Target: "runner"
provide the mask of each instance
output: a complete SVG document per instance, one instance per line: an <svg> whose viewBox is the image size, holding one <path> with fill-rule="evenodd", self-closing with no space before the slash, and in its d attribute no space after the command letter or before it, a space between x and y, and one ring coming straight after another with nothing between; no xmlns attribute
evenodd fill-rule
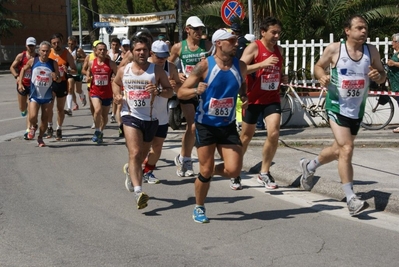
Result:
<svg viewBox="0 0 399 267"><path fill-rule="evenodd" d="M143 172L141 166L147 154L158 127L158 112L154 105L155 97L163 97L167 98L173 94L168 78L165 72L161 67L149 62L148 61L150 47L150 43L146 37L143 36L133 37L131 44L132 62L124 67L119 69L113 83L113 91L115 98L115 103L119 104L123 104L121 113L125 139L129 157L129 162L124 168L126 175L125 186L130 192L134 191L138 209L142 209L146 207L149 198L147 194L142 191L142 186ZM120 92L123 85L125 93L123 100Z"/></svg>
<svg viewBox="0 0 399 267"><path fill-rule="evenodd" d="M151 147L144 164L143 177L145 182L152 184L156 184L160 182L153 173L157 162L161 155L163 144L168 132L168 126L169 114L167 105L168 103L168 98L162 97L155 97L154 106L158 108L157 114L159 123L157 131L151 145ZM170 55L168 45L162 40L153 41L151 48L151 56L149 61L163 68L168 76L171 85L174 91L177 91L181 84L178 74L177 69L175 65L167 61L167 59Z"/></svg>
<svg viewBox="0 0 399 267"><path fill-rule="evenodd" d="M375 45L367 44L368 26L365 19L357 14L348 18L343 26L346 37L346 41L337 42L329 44L323 52L323 54L315 66L315 75L321 85L328 88L326 99L326 109L330 125L335 141L331 146L324 148L314 160L301 159L300 164L302 171L300 182L303 189L310 191L314 185L313 178L317 168L334 160L338 160L338 171L347 203L349 214L354 217L368 207L368 203L360 199L353 191L353 172L352 159L354 147L354 142L364 115L365 104L371 80L379 84L385 82L386 74L380 60L380 55ZM325 72L330 67L330 73Z"/></svg>
<svg viewBox="0 0 399 267"><path fill-rule="evenodd" d="M281 34L282 26L281 22L277 19L273 17L266 17L260 25L260 29L261 39L249 44L245 49L241 58L248 67L247 73L248 93L248 106L243 115L242 129L240 138L243 145L244 155L254 134L257 121L261 113L266 122L267 132L267 136L263 146L262 155L262 164L260 172L257 178L258 183L264 185L267 190L272 190L279 187L270 173L270 167L278 146L280 127L280 120L281 114L279 88L281 81L287 82L287 77L282 75L283 68L282 47L277 44ZM230 185L231 188L237 187L241 187L240 177L237 177L235 182Z"/></svg>
<svg viewBox="0 0 399 267"><path fill-rule="evenodd" d="M21 70L18 85L18 90L21 92L25 91L25 87L23 83L23 79L27 71L31 73L30 97L29 112L29 121L31 126L27 136L30 140L34 138L38 125L38 117L39 107L41 110L41 122L39 130L39 134L37 140L39 147L44 147L43 136L46 130L46 128L50 111L52 99L52 93L51 84L55 81L61 82L57 63L49 58L50 51L51 47L49 42L43 41L39 47L39 56L30 58Z"/></svg>
<svg viewBox="0 0 399 267"><path fill-rule="evenodd" d="M111 43L111 48L107 53L111 60L115 62L117 66L119 65L122 60L122 51L120 50L121 44L119 38L112 38ZM111 123L116 123L117 121L115 117L115 116L117 113L117 105L113 104L112 105L112 110L110 120ZM118 114L117 117L119 117Z"/></svg>
<svg viewBox="0 0 399 267"><path fill-rule="evenodd" d="M68 93L66 101L67 103L67 109L65 112L67 115L72 116L72 110L78 110L79 108L76 100L75 89L77 94L78 92L83 108L87 103L86 96L82 89L82 66L85 59L86 55L82 48L78 47L76 37L72 36L68 36L68 47L67 49L71 54L75 62L77 70L77 74L73 75L68 72L67 76L68 80ZM72 109L72 103L75 104Z"/></svg>
<svg viewBox="0 0 399 267"><path fill-rule="evenodd" d="M50 41L52 48L50 53L49 58L57 62L60 75L61 79L61 82L56 82L52 83L53 99L55 100L51 102L47 132L47 138L51 138L53 135L52 120L53 122L53 106L56 98L57 106L57 121L56 136L56 140L62 140L62 126L65 116L64 108L66 99L66 95L68 94L67 77L67 73L68 67L71 75L77 74L76 66L74 60L72 56L67 49L62 47L63 38L61 34L55 34L51 37Z"/></svg>
<svg viewBox="0 0 399 267"><path fill-rule="evenodd" d="M205 26L201 20L196 16L192 16L187 19L185 29L188 38L179 43L174 44L171 49L171 54L167 61L174 62L179 58L182 66L181 71L179 74L181 82L183 83L189 75L196 64L203 58L206 51L210 50L212 45L209 41L201 39L202 31ZM176 174L181 177L190 176L194 175L191 156L195 141L195 129L194 118L196 106L198 105L198 99L196 95L191 99L181 100L180 102L183 113L186 120L186 130L182 139L182 146L180 154L176 156L174 161L177 168Z"/></svg>
<svg viewBox="0 0 399 267"><path fill-rule="evenodd" d="M17 86L18 99L19 107L22 117L26 117L26 129L27 129L24 135L24 139L28 140L27 136L29 131L29 117L26 116L28 111L28 97L30 93L31 74L30 70L26 70L23 78L22 83L25 89L21 91L18 89L19 85L19 75L21 70L28 61L32 58L36 57L37 53L35 52L36 46L36 40L33 36L26 39L26 51L21 52L17 55L10 68L11 74L15 77Z"/></svg>
<svg viewBox="0 0 399 267"><path fill-rule="evenodd" d="M94 111L93 117L95 125L95 131L91 141L101 143L103 142L103 131L108 121L108 114L113 98L111 79L112 74L117 74L117 68L116 63L107 57L107 48L104 42L100 42L96 44L95 51L96 56L93 61L89 61L87 75L87 80L91 80L90 92L90 96Z"/></svg>
<svg viewBox="0 0 399 267"><path fill-rule="evenodd" d="M196 223L208 223L209 220L205 213L205 208L204 203L210 186L210 182L213 175L218 175L230 178L237 177L240 173L242 165L242 145L236 128L235 117L235 107L239 93L241 97L246 95L246 85L245 81L246 65L241 61L235 57L238 45L237 36L233 34L232 29L219 29L212 35L212 41L215 51L213 55L198 63L178 91L178 97L182 99L189 99L198 95L200 99L198 108L195 115L196 139L196 144L199 163L199 172L195 184L195 191L196 205L193 212L193 218ZM223 158L224 162L215 166L214 157L216 148Z"/></svg>

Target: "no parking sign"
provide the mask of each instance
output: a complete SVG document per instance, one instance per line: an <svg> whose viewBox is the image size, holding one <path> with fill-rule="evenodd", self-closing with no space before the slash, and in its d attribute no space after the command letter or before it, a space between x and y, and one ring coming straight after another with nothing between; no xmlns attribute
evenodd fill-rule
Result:
<svg viewBox="0 0 399 267"><path fill-rule="evenodd" d="M243 4L237 0L225 0L222 5L221 8L221 16L225 24L229 25L229 27L232 23L231 20L235 17L237 17L241 19L241 20L245 17L244 8Z"/></svg>

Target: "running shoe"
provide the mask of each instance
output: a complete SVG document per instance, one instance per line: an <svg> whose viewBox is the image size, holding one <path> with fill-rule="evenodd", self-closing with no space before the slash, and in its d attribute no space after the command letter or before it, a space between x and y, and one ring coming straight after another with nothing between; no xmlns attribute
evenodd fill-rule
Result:
<svg viewBox="0 0 399 267"><path fill-rule="evenodd" d="M303 157L300 161L300 166L302 170L302 175L300 178L300 182L301 186L304 190L309 191L313 188L314 184L313 183L314 173L316 172L310 172L307 168L307 166L309 163L311 161L304 158Z"/></svg>
<svg viewBox="0 0 399 267"><path fill-rule="evenodd" d="M126 189L130 192L134 192L134 187L132 183L130 178L129 171L128 163L126 163L123 168L123 170L125 174L126 179L125 180L125 185Z"/></svg>
<svg viewBox="0 0 399 267"><path fill-rule="evenodd" d="M99 138L99 137L101 133L100 131L95 131L93 135L92 140L94 142L98 142Z"/></svg>
<svg viewBox="0 0 399 267"><path fill-rule="evenodd" d="M137 204L137 208L139 209L143 209L143 208L147 207L148 204L147 203L149 199L149 197L146 193L142 192L138 193L136 193L135 196Z"/></svg>
<svg viewBox="0 0 399 267"><path fill-rule="evenodd" d="M29 140L28 136L29 132L29 127L25 132L23 136L24 140Z"/></svg>
<svg viewBox="0 0 399 267"><path fill-rule="evenodd" d="M35 136L36 131L37 129L37 125L36 127L32 126L31 125L29 132L27 136L29 140L32 140Z"/></svg>
<svg viewBox="0 0 399 267"><path fill-rule="evenodd" d="M21 116L24 117L27 115L27 110L25 110L21 112Z"/></svg>
<svg viewBox="0 0 399 267"><path fill-rule="evenodd" d="M66 109L68 110L64 110L64 113L69 116L72 116L72 110L70 109Z"/></svg>
<svg viewBox="0 0 399 267"><path fill-rule="evenodd" d="M348 208L350 216L355 216L357 215L367 208L368 208L369 204L365 201L360 200L358 196L353 196L347 203Z"/></svg>
<svg viewBox="0 0 399 267"><path fill-rule="evenodd" d="M193 216L192 216L195 222L200 223L209 223L209 220L207 216L206 218L205 211L205 207L201 206L196 206L198 207L195 207L193 212Z"/></svg>
<svg viewBox="0 0 399 267"><path fill-rule="evenodd" d="M57 129L56 132L56 138L54 138L58 141L60 141L62 138L62 129Z"/></svg>
<svg viewBox="0 0 399 267"><path fill-rule="evenodd" d="M83 95L83 97L80 97L81 102L83 107L87 104L86 95Z"/></svg>
<svg viewBox="0 0 399 267"><path fill-rule="evenodd" d="M239 176L235 178L231 178L230 183L230 188L233 190L240 190L242 189L241 180L240 176Z"/></svg>
<svg viewBox="0 0 399 267"><path fill-rule="evenodd" d="M46 133L47 134L46 138L51 138L53 135L54 131L52 127L48 127Z"/></svg>
<svg viewBox="0 0 399 267"><path fill-rule="evenodd" d="M116 120L114 115L111 115L110 120L111 123L116 123Z"/></svg>
<svg viewBox="0 0 399 267"><path fill-rule="evenodd" d="M152 171L150 171L148 172L143 174L143 178L144 182L146 182L150 184L158 184L160 183L159 179L156 178Z"/></svg>
<svg viewBox="0 0 399 267"><path fill-rule="evenodd" d="M194 176L193 164L191 160L187 161L184 161L183 164L184 168L186 169L185 176Z"/></svg>
<svg viewBox="0 0 399 267"><path fill-rule="evenodd" d="M76 104L75 104L72 110L75 111L79 109L79 106Z"/></svg>
<svg viewBox="0 0 399 267"><path fill-rule="evenodd" d="M269 190L273 190L278 188L278 186L275 181L273 177L269 174L261 175L260 173L257 178L258 183L259 183L265 186L265 188Z"/></svg>
<svg viewBox="0 0 399 267"><path fill-rule="evenodd" d="M45 144L42 137L38 137L37 142L38 142L38 146L40 147L44 147L45 145Z"/></svg>
<svg viewBox="0 0 399 267"><path fill-rule="evenodd" d="M181 155L177 155L174 160L174 162L177 168L176 175L177 173L177 176L181 177L185 177L185 174L187 170L186 168L185 170L185 166L180 162L179 156Z"/></svg>
<svg viewBox="0 0 399 267"><path fill-rule="evenodd" d="M99 134L97 142L98 144L103 143L103 132L99 132L101 133Z"/></svg>

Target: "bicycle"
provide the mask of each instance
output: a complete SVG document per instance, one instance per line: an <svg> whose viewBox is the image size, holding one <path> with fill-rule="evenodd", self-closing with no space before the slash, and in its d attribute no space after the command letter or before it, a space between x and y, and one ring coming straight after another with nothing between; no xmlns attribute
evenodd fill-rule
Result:
<svg viewBox="0 0 399 267"><path fill-rule="evenodd" d="M302 80L297 78L299 74L303 78L307 78L307 73L311 73L308 70L301 68L296 71L291 71L291 80L289 84L282 84L283 92L280 93L281 97L281 117L280 126L282 127L286 125L290 120L295 111L294 102L294 97L299 102L302 109L308 113L311 117L315 117L319 116L325 121L327 125L329 124L325 109L325 98L324 98L327 88L321 87L302 85L298 83L293 83ZM311 100L310 104L305 104L305 103L298 94L295 87L300 88L304 88L318 90L320 91L316 104ZM303 84L307 84L310 80L303 79ZM309 82L314 84L314 79Z"/></svg>
<svg viewBox="0 0 399 267"><path fill-rule="evenodd" d="M399 94L394 92L390 92L388 89L390 86L389 78L387 77L387 82L380 85L374 85L373 89L377 89L377 90L370 90L366 101L364 115L361 124L362 127L369 130L378 130L382 129L388 125L391 121L394 115L394 105L391 96L398 96ZM381 59L382 63L387 74L390 71L385 59ZM388 87L385 85L388 84Z"/></svg>

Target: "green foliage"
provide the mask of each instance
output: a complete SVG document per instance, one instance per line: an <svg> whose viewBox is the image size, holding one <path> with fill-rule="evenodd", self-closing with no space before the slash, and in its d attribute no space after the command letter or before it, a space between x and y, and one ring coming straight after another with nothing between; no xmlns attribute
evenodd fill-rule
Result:
<svg viewBox="0 0 399 267"><path fill-rule="evenodd" d="M15 0L0 0L0 38L5 37L11 36L12 34L11 29L15 28L19 28L22 27L22 23L15 19L9 18L14 15L13 12L3 6L5 4L15 4Z"/></svg>

